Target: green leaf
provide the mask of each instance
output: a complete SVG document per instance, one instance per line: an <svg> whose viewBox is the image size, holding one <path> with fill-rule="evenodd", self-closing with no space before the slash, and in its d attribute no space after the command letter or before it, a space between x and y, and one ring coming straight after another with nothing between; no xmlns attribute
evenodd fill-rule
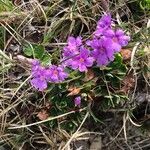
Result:
<svg viewBox="0 0 150 150"><path fill-rule="evenodd" d="M30 46L32 45L25 45L23 49L24 54L28 56L32 56L34 51L33 47Z"/></svg>
<svg viewBox="0 0 150 150"><path fill-rule="evenodd" d="M24 54L30 57L33 56L35 58L42 60L42 58L45 52L45 50L44 46L35 44L31 45L30 43L29 45L25 45L23 49Z"/></svg>
<svg viewBox="0 0 150 150"><path fill-rule="evenodd" d="M0 0L0 13L4 11L12 11L14 9L14 5L13 5L12 1L8 0Z"/></svg>
<svg viewBox="0 0 150 150"><path fill-rule="evenodd" d="M111 73L107 73L106 76L113 78L114 77Z"/></svg>
<svg viewBox="0 0 150 150"><path fill-rule="evenodd" d="M33 48L34 46L34 50L35 58L36 58L41 60L44 54L44 50L45 52L44 46L40 45L34 45Z"/></svg>
<svg viewBox="0 0 150 150"><path fill-rule="evenodd" d="M43 55L42 60L42 65L46 66L51 65L51 56L47 53Z"/></svg>
<svg viewBox="0 0 150 150"><path fill-rule="evenodd" d="M90 8L91 5L90 0L84 0L85 5L89 6Z"/></svg>

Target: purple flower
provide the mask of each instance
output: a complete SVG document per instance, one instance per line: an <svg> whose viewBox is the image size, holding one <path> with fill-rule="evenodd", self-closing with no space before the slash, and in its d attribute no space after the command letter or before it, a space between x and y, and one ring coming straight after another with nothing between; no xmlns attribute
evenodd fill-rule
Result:
<svg viewBox="0 0 150 150"><path fill-rule="evenodd" d="M102 16L100 20L99 20L97 24L96 31L95 30L94 35L98 37L102 35L103 35L103 34L107 29L111 28L112 21L111 20L111 15L110 14L106 14Z"/></svg>
<svg viewBox="0 0 150 150"><path fill-rule="evenodd" d="M37 70L41 68L40 63L39 61L34 59L32 62L32 67L31 72L32 70L32 75L35 75L37 71Z"/></svg>
<svg viewBox="0 0 150 150"><path fill-rule="evenodd" d="M49 82L55 82L56 83L64 81L68 76L69 75L65 72L63 67L61 66L59 66L51 65L47 71L47 75L49 79L48 78Z"/></svg>
<svg viewBox="0 0 150 150"><path fill-rule="evenodd" d="M128 43L130 39L130 37L125 35L123 30L119 29L118 29L115 31L111 29L110 29L106 31L105 30L104 36L105 36L112 39L112 45L115 51L118 52L121 50L122 46L126 46Z"/></svg>
<svg viewBox="0 0 150 150"><path fill-rule="evenodd" d="M34 78L30 81L31 85L37 89L37 90L42 91L46 89L47 87L47 83L45 79L46 78L39 77L35 77L37 78Z"/></svg>
<svg viewBox="0 0 150 150"><path fill-rule="evenodd" d="M42 91L46 89L47 87L47 82L55 82L55 83L64 81L68 76L68 75L65 71L64 73L64 68L62 66L58 66L52 65L48 68L46 68L42 66L41 66L39 62L34 62L32 68L31 72L32 78L30 81L31 85L40 91Z"/></svg>
<svg viewBox="0 0 150 150"><path fill-rule="evenodd" d="M73 58L69 60L68 59L68 63L72 69L77 70L77 69L81 72L87 71L87 67L91 67L93 65L94 59L93 57L90 57L90 51L86 49L83 47L81 47L80 50L80 52L78 56L76 56Z"/></svg>
<svg viewBox="0 0 150 150"><path fill-rule="evenodd" d="M91 46L92 50L93 48L92 55L95 59L98 65L100 66L107 65L109 62L114 60L114 50L112 46L112 40L108 39L110 38L104 38L104 37L100 39L96 39L96 38L91 41L89 41L88 40L87 45Z"/></svg>
<svg viewBox="0 0 150 150"><path fill-rule="evenodd" d="M31 69L32 73L31 71L32 79L30 81L31 85L40 91L42 91L46 89L47 87L47 80L46 82L47 78L46 69L40 65L41 64L37 61L34 61L32 67L32 71Z"/></svg>
<svg viewBox="0 0 150 150"><path fill-rule="evenodd" d="M67 46L64 47L63 52L63 57L66 58L71 57L78 54L79 52L79 47L82 45L82 41L81 37L79 37L75 38L71 36L72 37L69 37L67 42Z"/></svg>
<svg viewBox="0 0 150 150"><path fill-rule="evenodd" d="M74 101L75 106L79 106L80 108L81 102L81 97L79 96L75 98Z"/></svg>

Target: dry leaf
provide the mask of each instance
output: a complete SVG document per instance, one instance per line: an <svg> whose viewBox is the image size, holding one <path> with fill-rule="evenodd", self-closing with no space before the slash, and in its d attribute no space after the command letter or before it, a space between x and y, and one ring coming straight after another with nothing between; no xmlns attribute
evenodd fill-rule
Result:
<svg viewBox="0 0 150 150"><path fill-rule="evenodd" d="M37 117L41 120L46 120L49 116L48 112L46 110L42 109L37 115Z"/></svg>
<svg viewBox="0 0 150 150"><path fill-rule="evenodd" d="M131 57L131 50L129 49L122 49L121 52L120 52L123 58L123 60L129 60Z"/></svg>
<svg viewBox="0 0 150 150"><path fill-rule="evenodd" d="M93 101L93 99L91 95L89 93L88 95L89 101Z"/></svg>
<svg viewBox="0 0 150 150"><path fill-rule="evenodd" d="M20 55L16 55L18 56L14 57L14 60L18 61L16 62L18 63L22 66L28 70L31 68L32 64L34 59L28 58L24 56Z"/></svg>
<svg viewBox="0 0 150 150"><path fill-rule="evenodd" d="M17 6L21 4L21 0L12 0L12 3L16 6Z"/></svg>
<svg viewBox="0 0 150 150"><path fill-rule="evenodd" d="M128 86L124 86L120 89L122 90L117 91L125 94L127 94L130 90L130 88Z"/></svg>
<svg viewBox="0 0 150 150"><path fill-rule="evenodd" d="M52 104L48 102L47 101L45 105L47 109L50 109L52 105Z"/></svg>
<svg viewBox="0 0 150 150"><path fill-rule="evenodd" d="M123 80L124 85L125 85L131 88L134 87L135 80L132 75L127 75Z"/></svg>
<svg viewBox="0 0 150 150"><path fill-rule="evenodd" d="M81 89L76 87L71 87L67 90L70 92L67 96L71 96L79 94L79 91L80 93Z"/></svg>
<svg viewBox="0 0 150 150"><path fill-rule="evenodd" d="M90 80L94 78L94 73L90 68L85 75L84 82L85 80L85 82Z"/></svg>
<svg viewBox="0 0 150 150"><path fill-rule="evenodd" d="M28 58L22 55L17 55L15 59L18 61L20 62L18 63L22 63L31 65L32 64L34 59Z"/></svg>
<svg viewBox="0 0 150 150"><path fill-rule="evenodd" d="M135 80L133 76L131 75L127 75L123 80L123 88L122 86L121 90L118 91L121 92L122 92L126 94L135 86Z"/></svg>

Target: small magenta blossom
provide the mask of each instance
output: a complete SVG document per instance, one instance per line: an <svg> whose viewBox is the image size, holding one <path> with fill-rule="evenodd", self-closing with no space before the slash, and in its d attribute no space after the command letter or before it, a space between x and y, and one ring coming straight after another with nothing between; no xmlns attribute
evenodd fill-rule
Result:
<svg viewBox="0 0 150 150"><path fill-rule="evenodd" d="M74 101L75 106L79 106L80 108L81 102L81 97L79 96L75 98Z"/></svg>
<svg viewBox="0 0 150 150"><path fill-rule="evenodd" d="M109 62L114 60L114 50L112 46L112 40L111 40L108 38L104 38L98 39L96 38L91 41L88 41L87 44L89 46L91 46L92 50L93 48L92 55L93 57L96 61L98 66L100 66L107 65Z"/></svg>
<svg viewBox="0 0 150 150"><path fill-rule="evenodd" d="M66 58L72 57L78 54L79 52L79 48L82 44L82 38L80 36L76 38L75 38L71 36L68 38L67 44L63 49L63 57Z"/></svg>
<svg viewBox="0 0 150 150"><path fill-rule="evenodd" d="M126 35L125 34L123 30L119 29L115 30L115 31L111 29L110 29L106 31L105 30L104 36L105 36L112 39L112 45L116 52L119 52L120 51L122 47L127 45L130 39L130 37Z"/></svg>
<svg viewBox="0 0 150 150"><path fill-rule="evenodd" d="M34 61L33 63L31 72L32 78L30 81L31 85L37 89L37 90L42 91L46 89L47 87L48 82L52 82L56 83L64 81L68 76L68 73L65 72L63 67L62 66L58 66L52 65L48 68L41 66L39 62L38 61Z"/></svg>
<svg viewBox="0 0 150 150"><path fill-rule="evenodd" d="M46 82L45 78L39 77L35 77L37 78L34 78L30 81L31 85L37 89L37 90L42 91L46 89L47 87L47 80Z"/></svg>
<svg viewBox="0 0 150 150"><path fill-rule="evenodd" d="M97 24L96 31L95 30L94 35L99 37L99 36L103 35L103 34L107 29L111 28L112 22L111 15L110 14L106 14L102 16L100 20L99 20Z"/></svg>
<svg viewBox="0 0 150 150"><path fill-rule="evenodd" d="M75 70L80 70L78 71L83 72L87 71L87 67L91 67L93 65L94 59L94 58L90 56L90 51L83 47L82 48L81 46L80 51L79 55L78 55L73 58L69 60L70 67Z"/></svg>
<svg viewBox="0 0 150 150"><path fill-rule="evenodd" d="M47 72L45 68L40 65L39 61L34 61L32 65L32 71L31 76L32 74L32 79L30 81L31 85L37 89L37 90L42 91L46 89L47 87L47 75L46 71Z"/></svg>
<svg viewBox="0 0 150 150"><path fill-rule="evenodd" d="M73 58L79 54L80 48L82 44L82 38L80 36L76 38L75 38L71 36L70 36L67 41L67 44L63 49L62 55L63 57L61 61L63 66L65 67L67 66L71 66L72 58Z"/></svg>
<svg viewBox="0 0 150 150"><path fill-rule="evenodd" d="M37 71L41 69L41 66L39 61L35 59L35 60L32 61L32 66L31 70L32 72L32 76L35 76L37 72Z"/></svg>
<svg viewBox="0 0 150 150"><path fill-rule="evenodd" d="M68 76L68 73L65 72L63 67L61 66L52 65L48 68L50 69L47 69L47 77L49 78L48 81L51 82L57 83L60 82L64 81Z"/></svg>

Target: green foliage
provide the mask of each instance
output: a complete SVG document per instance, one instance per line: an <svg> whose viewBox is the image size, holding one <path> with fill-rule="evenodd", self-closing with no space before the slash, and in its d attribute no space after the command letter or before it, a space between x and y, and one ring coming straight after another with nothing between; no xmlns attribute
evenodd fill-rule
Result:
<svg viewBox="0 0 150 150"><path fill-rule="evenodd" d="M5 29L2 27L0 27L0 49L3 49L4 48L5 38Z"/></svg>
<svg viewBox="0 0 150 150"><path fill-rule="evenodd" d="M83 118L84 112L79 113L78 110L81 108L88 107L89 103L95 104L96 99L101 99L101 104L98 109L107 109L112 107L116 107L126 100L126 95L119 92L114 92L120 90L123 78L126 74L127 68L122 59L121 54L116 54L114 62L110 63L109 66L103 68L95 67L90 69L93 75L89 76L88 73L82 73L68 69L69 77L67 80L62 83L58 84L49 84L48 89L45 96L51 104L51 108L48 113L52 116L58 116L62 114L66 113L72 110L76 110L76 113L70 116L66 117L60 121L55 120L45 124L49 126L49 127L54 128L58 126L72 132L80 123ZM83 31L84 35L83 36L87 34L90 35L90 22L91 24L95 23L93 17L98 15L92 12L97 11L92 9L92 2L88 0L80 1L64 1L66 0L58 2L58 4L64 6L64 10L67 8L67 11L62 11L60 14L56 11L58 5L56 5L51 2L49 8L45 11L46 16L51 22L47 31L43 36L43 40L41 44L31 44L25 45L23 50L25 55L29 57L39 59L43 65L55 64L59 64L61 47L53 47L53 53L48 53L43 45L46 45L50 42L55 43L57 40L58 46L62 41L66 41L67 35L80 35ZM81 107L76 107L74 104L74 98L78 96L82 97ZM70 90L72 87L79 90L79 92L72 94ZM99 120L97 119L93 117L94 120ZM92 101L88 98L91 97ZM81 10L80 6L83 6ZM55 14L55 17L51 17Z"/></svg>
<svg viewBox="0 0 150 150"><path fill-rule="evenodd" d="M92 11L92 2L89 0L78 1L76 0L62 0L57 3L57 6L55 3L51 2L51 3L48 10L47 8L46 14L49 19L51 23L49 27L47 32L44 35L43 42L41 43L46 44L50 43L48 42L53 42L55 36L55 39L58 38L61 40L63 39L63 40L67 38L70 34L74 35L78 35L86 31L87 32L91 31L89 27L92 22L93 25L94 21L93 16L97 15ZM62 6L63 6L63 10L59 13L58 14L57 8L59 11L59 5ZM51 16L55 15L55 17L51 17ZM82 6L84 7L81 7Z"/></svg>
<svg viewBox="0 0 150 150"><path fill-rule="evenodd" d="M77 95L82 97L81 108L87 107L89 102L90 102L89 97L93 97L93 102L98 98L102 99L101 100L101 105L99 106L100 110L118 106L119 105L125 100L128 98L123 94L121 93L116 93L113 91L119 91L121 86L121 82L126 74L127 68L125 64L123 62L121 54L117 54L114 61L108 65L108 67L101 68L97 67L91 68L92 75L88 75L88 73L82 74L80 72L76 71L68 71L70 74L70 79L67 80L60 84L49 84L46 96L46 99L48 99L52 106L49 112L52 116L58 116L62 114L66 113L71 110L77 110L80 108L74 106L74 99ZM52 54L52 56L47 53L43 45L33 44L31 45L25 45L24 50L23 50L26 56L38 59L42 62L42 64L46 65L48 61L57 61L57 57L58 57L57 51ZM75 114L68 117L65 117L65 121L59 122L59 126L64 129L68 131L73 131L78 125L81 121L82 117L85 112L81 113L77 111ZM58 123L57 121L52 121L48 123L45 123L52 128L53 128L57 127ZM72 87L79 89L79 92L72 94L71 95L69 89ZM93 119L95 120L95 116Z"/></svg>
<svg viewBox="0 0 150 150"><path fill-rule="evenodd" d="M8 0L0 0L0 12L9 11L13 10L14 6L12 3L12 1Z"/></svg>
<svg viewBox="0 0 150 150"><path fill-rule="evenodd" d="M127 67L126 66L123 62L122 58L120 54L117 54L114 61L110 65L99 72L98 73L99 75L103 77L100 80L100 81L99 85L95 86L94 90L96 97L101 97L102 100L103 98L101 105L101 109L107 109L113 106L114 107L118 106L121 103L128 98L125 95L118 92L119 93L115 93L115 91L120 90L122 81L125 76L127 71Z"/></svg>
<svg viewBox="0 0 150 150"><path fill-rule="evenodd" d="M140 2L140 6L143 10L148 9L146 10L150 10L150 0L141 0Z"/></svg>
<svg viewBox="0 0 150 150"><path fill-rule="evenodd" d="M80 123L85 112L78 112L79 107L75 107L74 104L74 99L77 95L82 97L81 108L87 107L90 102L89 97L93 97L93 104L96 99L100 99L101 101L101 105L100 105L98 110L97 111L110 108L113 107L117 107L122 104L126 99L127 101L127 97L125 94L118 92L114 92L121 89L121 83L123 79L126 74L127 68L125 64L123 62L122 58L120 54L117 54L114 61L108 67L102 68L96 67L90 70L94 73L93 78L89 79L88 80L89 76L87 78L87 73L83 74L82 74L77 71L72 71L70 75L70 81L69 79L64 82L60 84L49 84L49 87L46 95L46 99L48 99L52 106L49 112L52 116L57 116L68 112L71 110L78 110L73 115L63 118L65 119L59 122L59 126L69 132L74 130ZM81 90L80 91L80 92L68 95L71 92L69 91L70 87L74 87ZM58 123L58 122L54 121L50 121L52 122L48 124L47 125L53 128L57 127ZM98 120L98 119L94 117L93 120ZM93 117L94 116L93 112L92 114L91 112L92 116Z"/></svg>
<svg viewBox="0 0 150 150"><path fill-rule="evenodd" d="M47 52L45 50L44 46L43 46L39 44L31 44L33 45L29 44L31 45L25 45L23 49L24 54L27 56L32 57L36 59L39 59L42 63L44 65L50 65L51 63L51 55Z"/></svg>

